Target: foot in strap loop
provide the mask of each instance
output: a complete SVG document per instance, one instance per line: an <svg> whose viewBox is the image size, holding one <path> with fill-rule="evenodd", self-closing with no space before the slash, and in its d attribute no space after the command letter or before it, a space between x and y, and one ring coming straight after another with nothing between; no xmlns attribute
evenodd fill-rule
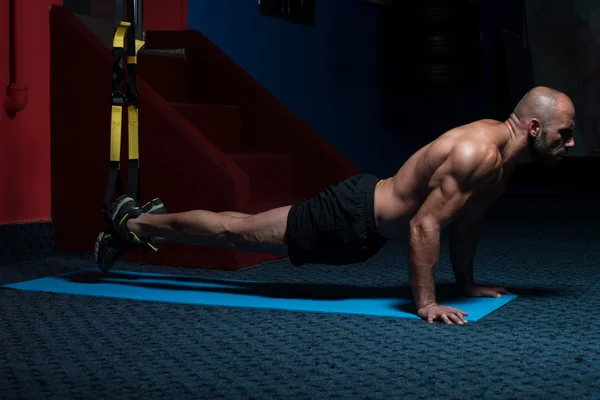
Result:
<svg viewBox="0 0 600 400"><path fill-rule="evenodd" d="M155 252L158 252L158 247L149 240L142 239L127 229L127 220L136 218L143 213L156 214L162 214L167 213L164 205L160 199L156 198L140 207L132 197L126 195L122 195L114 202L110 208L105 208L103 211L107 224L106 231L99 234L96 240L94 250L94 254L100 269L107 272L111 269L116 261L130 248L136 246L147 246Z"/></svg>

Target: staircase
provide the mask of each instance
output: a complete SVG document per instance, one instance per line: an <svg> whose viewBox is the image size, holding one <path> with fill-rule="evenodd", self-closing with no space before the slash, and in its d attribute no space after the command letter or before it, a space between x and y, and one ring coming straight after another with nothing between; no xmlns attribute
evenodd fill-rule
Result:
<svg viewBox="0 0 600 400"><path fill-rule="evenodd" d="M258 213L312 196L327 186L358 172L356 168L198 31L170 32L152 32L147 33L145 49L138 56L140 107L140 169L142 202L157 196L162 198L170 213L198 209ZM56 246L58 250L90 252L97 231L104 229L99 209L108 170L110 114L108 95L110 89L111 49L61 6L56 6L51 9L52 77L52 136L53 219L56 230ZM161 246L158 257L140 250L127 252L125 259L185 267L239 270L276 258L272 255L236 252L226 249L169 243ZM127 160L127 136L124 132L121 159ZM80 184L79 198L72 197L72 189ZM70 51L77 51L79 55L74 62ZM123 179L126 184L126 171L123 167ZM74 89L71 82L77 82L79 87Z"/></svg>
<svg viewBox="0 0 600 400"><path fill-rule="evenodd" d="M181 103L170 103L175 109L233 161L248 175L250 182L250 202L247 206L246 211L252 213L262 211L274 206L286 205L297 200L294 195L294 164L293 155L289 153L266 153L255 151L247 151L242 144L242 129L243 119L239 107L235 106ZM151 59L145 61L152 63Z"/></svg>

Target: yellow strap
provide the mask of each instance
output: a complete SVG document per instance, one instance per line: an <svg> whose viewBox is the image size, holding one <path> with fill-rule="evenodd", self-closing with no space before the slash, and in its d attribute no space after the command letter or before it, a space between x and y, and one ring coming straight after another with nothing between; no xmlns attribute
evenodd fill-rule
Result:
<svg viewBox="0 0 600 400"><path fill-rule="evenodd" d="M113 47L116 48L124 48L124 40L126 32L128 28L131 24L128 22L121 21L119 27L116 29L113 40Z"/></svg>
<svg viewBox="0 0 600 400"><path fill-rule="evenodd" d="M137 40L136 38L135 42L136 50L135 54L137 55L137 54L142 47L144 46L145 42L140 40Z"/></svg>
<svg viewBox="0 0 600 400"><path fill-rule="evenodd" d="M112 107L111 120L111 128L110 151L110 161L115 162L120 162L121 129L122 131L122 107L113 105Z"/></svg>
<svg viewBox="0 0 600 400"><path fill-rule="evenodd" d="M135 52L136 56L128 56L127 59L127 63L130 64L137 64L137 55L140 49L144 46L145 42L144 41L136 40L135 43L136 47Z"/></svg>
<svg viewBox="0 0 600 400"><path fill-rule="evenodd" d="M139 160L139 135L138 131L139 127L138 116L138 109L133 105L128 105L128 126L129 124L128 138L129 160L134 159Z"/></svg>

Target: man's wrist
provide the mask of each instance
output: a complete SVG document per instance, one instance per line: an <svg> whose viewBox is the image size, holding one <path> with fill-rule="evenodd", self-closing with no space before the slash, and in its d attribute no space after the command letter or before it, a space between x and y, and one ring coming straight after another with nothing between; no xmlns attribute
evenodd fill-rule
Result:
<svg viewBox="0 0 600 400"><path fill-rule="evenodd" d="M435 301L431 301L429 302L418 304L417 309L419 310L426 309L431 307L439 305Z"/></svg>
<svg viewBox="0 0 600 400"><path fill-rule="evenodd" d="M434 295L429 297L416 297L415 300L415 304L419 310L422 309L429 308L429 307L438 305Z"/></svg>

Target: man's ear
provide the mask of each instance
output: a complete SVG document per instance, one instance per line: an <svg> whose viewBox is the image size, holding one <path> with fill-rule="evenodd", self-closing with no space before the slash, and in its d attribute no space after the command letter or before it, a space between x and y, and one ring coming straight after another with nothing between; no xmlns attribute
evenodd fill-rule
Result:
<svg viewBox="0 0 600 400"><path fill-rule="evenodd" d="M530 123L528 132L530 136L537 137L542 131L541 123L538 118L533 118Z"/></svg>

